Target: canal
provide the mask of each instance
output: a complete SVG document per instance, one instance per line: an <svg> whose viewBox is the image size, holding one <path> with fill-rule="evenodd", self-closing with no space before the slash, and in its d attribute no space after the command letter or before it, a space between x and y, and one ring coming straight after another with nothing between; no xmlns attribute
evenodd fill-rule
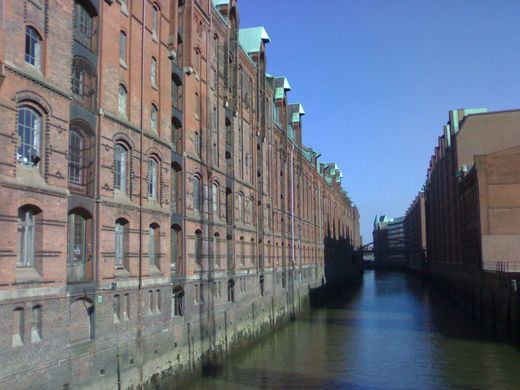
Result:
<svg viewBox="0 0 520 390"><path fill-rule="evenodd" d="M315 308L278 331L263 338L258 343L226 360L213 372L190 381L184 389L365 389L369 390L398 389L520 389L520 351L504 342L499 341L487 334L473 321L443 297L430 291L417 277L395 272L365 271L362 284L347 296L322 308Z"/></svg>

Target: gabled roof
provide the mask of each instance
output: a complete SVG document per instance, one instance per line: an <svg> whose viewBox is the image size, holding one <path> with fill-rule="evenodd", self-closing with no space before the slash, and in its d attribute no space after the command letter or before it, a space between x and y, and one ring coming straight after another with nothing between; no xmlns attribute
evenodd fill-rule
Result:
<svg viewBox="0 0 520 390"><path fill-rule="evenodd" d="M279 99L283 98L286 91L290 91L291 87L288 81L285 77L277 77L279 78L275 78L275 99Z"/></svg>
<svg viewBox="0 0 520 390"><path fill-rule="evenodd" d="M239 30L239 41L241 46L246 53L255 53L260 51L262 42L267 43L271 41L264 27L254 27L252 28L245 28Z"/></svg>
<svg viewBox="0 0 520 390"><path fill-rule="evenodd" d="M289 105L289 112L291 113L290 122L292 123L296 123L300 122L301 116L306 114L305 113L305 112L302 105L298 103L294 104Z"/></svg>

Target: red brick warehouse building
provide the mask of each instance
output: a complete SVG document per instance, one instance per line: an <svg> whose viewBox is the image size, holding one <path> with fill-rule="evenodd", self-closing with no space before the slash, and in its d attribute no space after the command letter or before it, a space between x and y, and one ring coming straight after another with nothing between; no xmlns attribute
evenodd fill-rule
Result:
<svg viewBox="0 0 520 390"><path fill-rule="evenodd" d="M520 110L489 112L485 109L460 109L449 111L449 120L445 126L431 157L424 189L424 201L420 198L411 205L407 215L411 223L406 226L410 254L416 248L426 249L426 260L421 263L411 260L410 266L425 273L441 290L451 295L487 326L504 335L518 345L520 338L520 295L517 290L520 276L520 207L519 198L520 178L518 174L520 135Z"/></svg>
<svg viewBox="0 0 520 390"><path fill-rule="evenodd" d="M0 330L1 361L0 387L38 385L44 388L116 388L148 383L156 372L182 373L209 356L227 351L239 338L253 335L298 307L311 289L326 280L324 268L328 261L351 263L352 249L360 245L359 213L341 187L341 172L335 164L320 163L316 152L302 144L302 105L288 102L288 79L266 75L266 45L270 40L264 28L241 29L236 1L180 0L23 0L0 2L0 149L0 232Z"/></svg>

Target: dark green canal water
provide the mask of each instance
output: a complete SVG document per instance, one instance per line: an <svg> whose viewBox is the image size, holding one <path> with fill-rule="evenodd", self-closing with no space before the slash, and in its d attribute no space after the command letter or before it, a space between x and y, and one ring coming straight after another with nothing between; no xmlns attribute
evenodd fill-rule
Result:
<svg viewBox="0 0 520 390"><path fill-rule="evenodd" d="M397 273L381 273L374 271L365 271L361 286L351 294L324 308L316 308L277 332L267 336L254 346L227 359L214 373L197 378L186 385L185 389L363 389L369 390L390 389L520 389L520 351L504 342L500 342L484 332L479 326L443 297L431 292L423 283L413 276Z"/></svg>

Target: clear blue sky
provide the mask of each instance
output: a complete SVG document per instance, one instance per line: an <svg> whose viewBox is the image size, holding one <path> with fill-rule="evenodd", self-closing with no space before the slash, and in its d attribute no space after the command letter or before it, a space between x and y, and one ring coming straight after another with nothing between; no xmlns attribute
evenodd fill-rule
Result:
<svg viewBox="0 0 520 390"><path fill-rule="evenodd" d="M241 27L264 26L272 39L267 48L268 71L274 75L285 75L293 88L289 96L291 102L303 104L307 114L304 118L304 143L321 152L323 162L337 161L344 174L343 185L360 209L363 239L370 243L374 215L386 214L395 217L403 215L411 202L424 183L427 165L450 109L484 107L494 111L520 107L520 0L238 0Z"/></svg>

